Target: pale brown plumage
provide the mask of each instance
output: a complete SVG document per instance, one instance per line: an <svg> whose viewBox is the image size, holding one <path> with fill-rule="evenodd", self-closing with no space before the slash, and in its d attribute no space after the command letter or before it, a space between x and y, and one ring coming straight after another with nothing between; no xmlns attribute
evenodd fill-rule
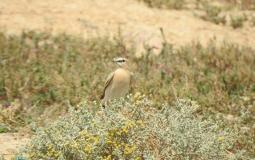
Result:
<svg viewBox="0 0 255 160"><path fill-rule="evenodd" d="M120 67L110 74L109 75L106 81L102 96L101 95L102 103L103 107L105 107L105 104L110 100L118 98L125 96L128 92L130 87L131 75L131 73L127 70L126 59L122 58L119 58L114 60Z"/></svg>
<svg viewBox="0 0 255 160"><path fill-rule="evenodd" d="M105 95L105 92L107 88L112 82L114 76L114 72L111 72L113 73L109 74L105 83L105 87L104 88L103 93L100 98L100 99L104 99Z"/></svg>

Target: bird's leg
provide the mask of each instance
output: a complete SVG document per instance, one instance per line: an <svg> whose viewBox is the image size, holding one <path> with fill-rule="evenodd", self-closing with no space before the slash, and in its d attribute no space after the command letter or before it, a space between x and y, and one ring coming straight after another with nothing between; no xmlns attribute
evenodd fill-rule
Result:
<svg viewBox="0 0 255 160"><path fill-rule="evenodd" d="M108 106L107 102L103 102L101 105L103 109L106 109L104 108Z"/></svg>

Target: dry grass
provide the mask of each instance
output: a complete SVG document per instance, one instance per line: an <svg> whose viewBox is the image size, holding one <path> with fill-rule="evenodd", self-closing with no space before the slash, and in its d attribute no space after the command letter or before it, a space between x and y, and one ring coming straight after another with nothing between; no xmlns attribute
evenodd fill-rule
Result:
<svg viewBox="0 0 255 160"><path fill-rule="evenodd" d="M6 117L0 122L9 130L15 129L21 125L26 125L41 118L46 124L45 117L54 118L61 114L66 112L68 104L75 105L84 99L88 99L88 102L97 101L103 87L105 77L115 66L111 63L112 57L121 56L129 56L130 62L135 73L135 81L131 92L133 93L138 91L148 96L154 103L156 107L160 108L161 104L165 102L171 104L175 102L177 98L189 98L198 102L202 107L200 111L214 116L219 115L236 117L238 121L230 121L230 126L238 124L240 131L244 127L248 128L239 142L239 147L247 150L254 155L254 130L253 126L254 118L255 76L255 53L253 49L232 44L227 43L217 46L213 40L207 46L203 46L198 43L194 43L181 47L177 49L173 49L171 44L165 42L161 55L157 57L151 54L149 49L145 56L138 59L133 57L134 53L133 50L127 50L120 37L110 41L107 37L85 40L67 35L61 35L53 36L47 33L26 32L19 36L7 36L1 32L0 37L0 83L1 113ZM10 112L12 116L5 114Z"/></svg>

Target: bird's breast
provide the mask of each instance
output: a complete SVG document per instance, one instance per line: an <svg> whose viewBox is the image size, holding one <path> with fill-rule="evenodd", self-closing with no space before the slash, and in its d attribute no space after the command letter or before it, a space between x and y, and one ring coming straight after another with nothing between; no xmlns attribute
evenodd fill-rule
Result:
<svg viewBox="0 0 255 160"><path fill-rule="evenodd" d="M122 69L117 69L114 74L115 81L118 82L124 82L122 83L128 82L129 84L130 80L130 75L129 71Z"/></svg>
<svg viewBox="0 0 255 160"><path fill-rule="evenodd" d="M107 97L110 99L125 96L126 93L127 95L130 85L130 72L124 69L120 68L114 72L114 76L110 87L106 90L106 94L110 96Z"/></svg>

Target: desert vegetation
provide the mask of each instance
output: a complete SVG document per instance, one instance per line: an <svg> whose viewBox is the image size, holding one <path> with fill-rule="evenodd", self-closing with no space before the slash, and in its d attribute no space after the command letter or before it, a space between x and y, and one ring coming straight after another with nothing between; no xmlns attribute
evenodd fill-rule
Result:
<svg viewBox="0 0 255 160"><path fill-rule="evenodd" d="M255 2L251 0L245 0L237 1L233 0L220 1L215 0L215 1L202 0L190 1L180 0L182 1L176 0L140 0L147 4L148 6L152 7L168 9L178 9L176 10L184 9L188 9L195 10L195 15L199 17L203 20L211 22L218 25L225 25L230 26L235 29L240 28L242 28L244 24L246 24L252 26L253 20L253 13L248 13L244 11L250 10L251 11L255 9ZM228 13L232 10L235 10L239 12L239 14Z"/></svg>
<svg viewBox="0 0 255 160"><path fill-rule="evenodd" d="M32 141L26 152L30 159L127 159L184 159L195 158L206 159L217 158L224 159L237 156L230 155L226 150L231 150L233 146L236 134L227 128L223 128L220 123L209 118L205 119L197 117L195 112L199 107L194 101L178 99L177 103L173 106L169 106L165 104L159 110L155 108L151 102L138 92L134 95L130 95L127 99L113 102L110 107L103 111L99 109L97 104L89 104L85 102L78 105L78 109L71 108L68 116L60 119L50 126L37 132L37 136Z"/></svg>
<svg viewBox="0 0 255 160"><path fill-rule="evenodd" d="M130 135L130 141L134 141L136 136L136 142L126 142L133 152L129 156L135 158L141 158L146 155L150 157L161 156L166 159L164 152L170 151L174 153L182 152L178 157L187 157L191 155L183 155L185 150L178 144L177 148L169 148L169 151L162 151L162 155L154 153L160 148L153 148L151 153L138 143L146 143L140 139L143 133L152 136L154 126L161 125L170 129L172 125L189 130L191 126L201 125L206 128L193 128L195 133L190 133L191 142L188 146L201 142L195 142L198 133L208 138L216 138L206 141L214 144L221 134L226 134L233 130L233 136L227 135L225 144L217 144L227 147L223 150L229 150L228 156L242 151L248 156L254 156L254 125L254 80L255 58L253 49L228 43L218 46L213 41L205 47L195 42L174 50L170 43L165 42L161 54L157 56L151 54L149 49L143 57L135 58L132 48L128 50L121 37L117 36L113 39L105 37L86 40L68 35L61 35L53 36L48 33L25 32L20 36L7 36L1 34L1 95L1 116L2 120L1 131L3 132L16 130L20 126L30 125L32 130L36 131L35 139L28 148L28 155L33 159L61 157L78 156L82 159L86 157L93 159L100 149L96 149L89 154L85 151L79 151L83 146L95 144L90 136L95 136L103 141L100 145L91 147L101 147L100 156L123 158L125 147L121 145L119 151L111 150L115 153L106 153L110 146L105 141L112 130L120 133L127 124L126 128L137 135ZM132 61L132 70L136 72L129 102L124 101L116 102L104 111L101 111L98 99L103 87L103 82L106 75L114 66L111 62L112 58L124 54ZM161 145L159 138L169 138L173 135L185 136L186 131L182 133L177 127L176 133L168 132L162 135L155 135L155 141ZM159 116L163 118L167 113L169 119L176 124L160 124ZM105 128L94 128L90 126L92 122L99 125L109 118L109 125L102 124ZM69 113L49 127L50 118L54 119L63 113ZM77 143L78 147L67 153L64 148L70 145L69 143ZM208 148L203 155L207 158L214 155L212 148ZM191 102L199 104L194 116ZM135 108L141 110L139 114L149 114L144 117L132 116L138 112ZM55 137L63 140L58 146L54 146ZM131 100L142 95L151 103L143 100ZM182 143L177 139L169 139L169 143ZM204 152L199 151L203 147L195 151L199 158ZM150 125L144 127L137 125L137 121ZM219 129L209 129L211 124L218 125ZM191 99L190 103L185 103L178 99ZM38 131L36 126L44 126L49 126ZM174 112L183 118L183 122L176 116ZM123 120L115 119L119 113ZM226 157L227 151L218 156ZM111 124L110 119L120 122ZM90 121L86 120L84 116L90 116ZM87 142L86 136L90 144L79 144ZM82 105L77 105L82 101L86 102ZM125 135L119 134L121 140ZM193 117L189 117L186 113L190 113ZM225 124L217 124L223 120ZM70 141L64 143L67 137ZM91 127L94 131L86 130ZM114 111L117 104L118 111ZM180 105L184 107L176 110ZM70 109L75 111L69 114ZM100 117L105 119L97 119L98 115ZM157 123L152 125L150 121ZM64 135L56 135L60 132ZM52 153L46 153L53 149ZM44 132L50 131L49 135ZM62 132L62 129L69 132ZM47 117L48 121L43 121ZM212 119L218 123L213 123ZM80 130L78 126L83 126ZM117 141L118 137L112 141ZM45 144L41 144L43 139Z"/></svg>
<svg viewBox="0 0 255 160"><path fill-rule="evenodd" d="M254 46L247 46L229 41L218 42L216 38L212 38L206 44L195 40L183 45L177 45L166 39L164 28L158 28L162 41L162 47L158 55L154 54L153 47L144 44L144 49L140 56L135 56L138 49L128 43L120 29L118 34L87 37L65 33L53 33L49 31L26 30L19 34L7 34L4 30L0 32L0 133L14 133L26 129L31 137L29 143L12 156L13 159L25 160L32 159L56 159L60 160L85 159L103 159L107 160L126 159L142 160L146 159L170 159L177 160L188 159L197 160L218 159L249 160L255 158L255 51ZM255 27L254 0L236 0L215 1L199 0L194 1L182 0L138 0L138 4L146 4L150 8L168 11L177 10L176 12L191 11L193 16L201 21L217 27L225 27L236 32ZM132 78L130 93L125 97L111 101L105 109L101 107L100 100L106 76L117 67L111 60L119 56L129 58L130 69L134 74ZM0 153L0 160L6 160L5 155Z"/></svg>
<svg viewBox="0 0 255 160"><path fill-rule="evenodd" d="M165 8L172 9L181 9L188 8L186 7L190 5L188 4L195 4L195 7L199 8L200 5L212 3L219 3L217 4L223 6L226 8L238 8L242 10L254 10L255 8L255 4L254 0L222 0L224 1L216 0L212 1L206 0L190 0L192 1L184 0L179 0L181 1L175 0L138 0L147 4L148 6L153 7Z"/></svg>

